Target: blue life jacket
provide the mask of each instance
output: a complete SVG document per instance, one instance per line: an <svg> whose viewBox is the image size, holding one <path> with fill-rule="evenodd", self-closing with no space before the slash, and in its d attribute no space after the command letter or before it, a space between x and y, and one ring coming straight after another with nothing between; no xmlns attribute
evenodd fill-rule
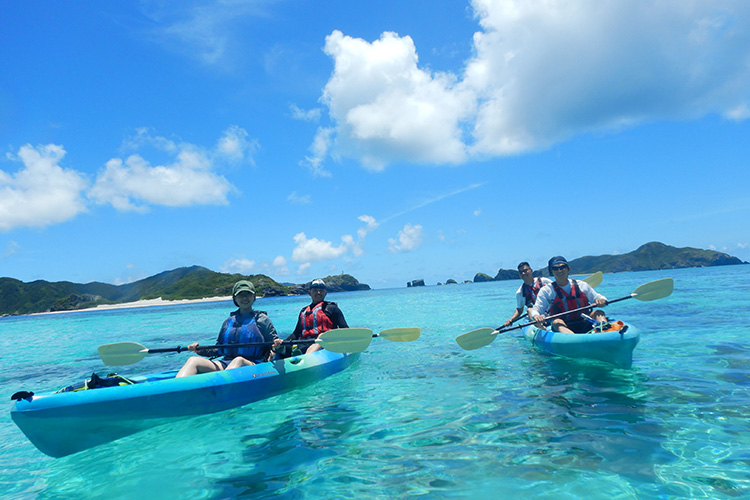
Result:
<svg viewBox="0 0 750 500"><path fill-rule="evenodd" d="M259 342L266 342L258 327L256 320L256 311L250 316L242 318L237 312L231 314L225 322L219 337L219 344L241 344ZM230 360L237 356L241 356L251 361L260 361L268 351L270 347L264 346L257 346L255 347L229 348L219 349L219 354L224 356L224 360Z"/></svg>

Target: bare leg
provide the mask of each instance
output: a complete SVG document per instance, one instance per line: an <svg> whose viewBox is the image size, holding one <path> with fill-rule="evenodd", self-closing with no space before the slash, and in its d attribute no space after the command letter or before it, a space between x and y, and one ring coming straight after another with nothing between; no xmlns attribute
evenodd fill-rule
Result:
<svg viewBox="0 0 750 500"><path fill-rule="evenodd" d="M568 328L566 324L562 319L558 318L553 321L552 326L553 331L564 333L574 334L574 332Z"/></svg>
<svg viewBox="0 0 750 500"><path fill-rule="evenodd" d="M306 354L308 354L316 351L321 349L322 347L318 344L311 344L306 351Z"/></svg>
<svg viewBox="0 0 750 500"><path fill-rule="evenodd" d="M196 374L223 370L224 368L221 363L198 356L191 356L186 362L177 374L175 378L179 378Z"/></svg>
<svg viewBox="0 0 750 500"><path fill-rule="evenodd" d="M254 365L255 363L246 359L241 356L234 357L226 368L227 370L230 369L238 368L238 367Z"/></svg>

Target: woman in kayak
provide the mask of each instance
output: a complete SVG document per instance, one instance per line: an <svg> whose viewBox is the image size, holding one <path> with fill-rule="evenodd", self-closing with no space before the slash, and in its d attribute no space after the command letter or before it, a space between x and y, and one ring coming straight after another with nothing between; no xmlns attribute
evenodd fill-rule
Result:
<svg viewBox="0 0 750 500"><path fill-rule="evenodd" d="M311 298L311 304L303 308L300 312L296 326L293 332L285 341L291 341L303 339L315 339L321 334L329 330L339 328L349 328L342 311L336 303L324 301L328 291L325 282L321 279L316 279L310 284L309 294ZM304 353L311 353L322 348L317 344L302 344L299 349Z"/></svg>
<svg viewBox="0 0 750 500"><path fill-rule="evenodd" d="M207 357L194 356L190 357L175 377L183 377L201 373L225 370L267 361L270 355L270 351L274 351L282 342L266 313L262 311L256 311L252 307L256 297L254 286L250 281L240 280L234 285L232 293L233 300L238 309L230 314L229 318L223 323L216 344L242 344L260 342L273 342L273 346L253 346L249 347L205 350L201 349L199 353ZM188 345L189 351L198 352L198 342ZM218 357L224 356L220 359L206 359Z"/></svg>
<svg viewBox="0 0 750 500"><path fill-rule="evenodd" d="M566 259L560 255L550 259L548 266L549 273L556 278L554 282L543 287L539 292L535 303L529 314L538 328L542 328L542 324L546 318L545 315L552 316L590 305L601 307L607 304L607 298L595 291L587 282L567 278L570 270ZM553 331L565 333L585 333L591 330L591 323L581 315L588 311L584 310L564 315L553 320L551 327Z"/></svg>

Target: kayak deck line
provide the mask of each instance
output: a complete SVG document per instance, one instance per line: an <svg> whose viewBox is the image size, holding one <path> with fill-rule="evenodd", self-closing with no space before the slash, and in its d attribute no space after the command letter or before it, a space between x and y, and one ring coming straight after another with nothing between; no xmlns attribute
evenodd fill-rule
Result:
<svg viewBox="0 0 750 500"><path fill-rule="evenodd" d="M68 392L39 394L12 401L11 418L31 442L42 452L53 457L62 457L116 440L135 433L174 421L199 415L221 412L303 387L344 370L359 358L359 353L346 354L320 350L313 353L234 369L199 374L177 379L175 370L131 377L134 384Z"/></svg>

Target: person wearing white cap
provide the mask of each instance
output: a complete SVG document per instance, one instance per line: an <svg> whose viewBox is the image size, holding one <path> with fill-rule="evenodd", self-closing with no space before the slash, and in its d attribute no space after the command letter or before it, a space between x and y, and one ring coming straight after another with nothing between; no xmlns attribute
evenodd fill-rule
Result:
<svg viewBox="0 0 750 500"><path fill-rule="evenodd" d="M223 323L216 343L220 345L225 344L239 344L269 342L275 343L272 347L260 346L207 350L197 350L199 343L193 343L188 346L189 351L198 352L205 357L193 356L188 359L175 377L181 377L251 365L267 361L270 356L270 351L275 350L282 341L278 336L275 328L265 312L254 310L252 306L256 298L255 290L252 282L245 280L239 280L233 287L232 294L233 302L238 308ZM219 359L212 359L220 356L224 356Z"/></svg>
<svg viewBox="0 0 750 500"><path fill-rule="evenodd" d="M349 328L342 311L336 303L325 301L327 290L325 282L321 279L314 279L310 285L309 292L312 302L301 310L298 319L295 330L285 341L291 341L303 339L308 340L314 339L326 331L337 328ZM304 344L299 346L302 352L309 353L321 349L319 344Z"/></svg>
<svg viewBox="0 0 750 500"><path fill-rule="evenodd" d="M568 278L570 268L566 259L561 256L555 256L548 261L548 271L555 281L543 287L538 293L533 307L529 313L531 319L536 322L537 327L541 328L546 315L552 316L590 305L601 307L607 304L606 297L598 293L587 282ZM574 312L554 319L551 326L554 331L565 333L585 333L591 330L591 323L581 315L587 311Z"/></svg>

